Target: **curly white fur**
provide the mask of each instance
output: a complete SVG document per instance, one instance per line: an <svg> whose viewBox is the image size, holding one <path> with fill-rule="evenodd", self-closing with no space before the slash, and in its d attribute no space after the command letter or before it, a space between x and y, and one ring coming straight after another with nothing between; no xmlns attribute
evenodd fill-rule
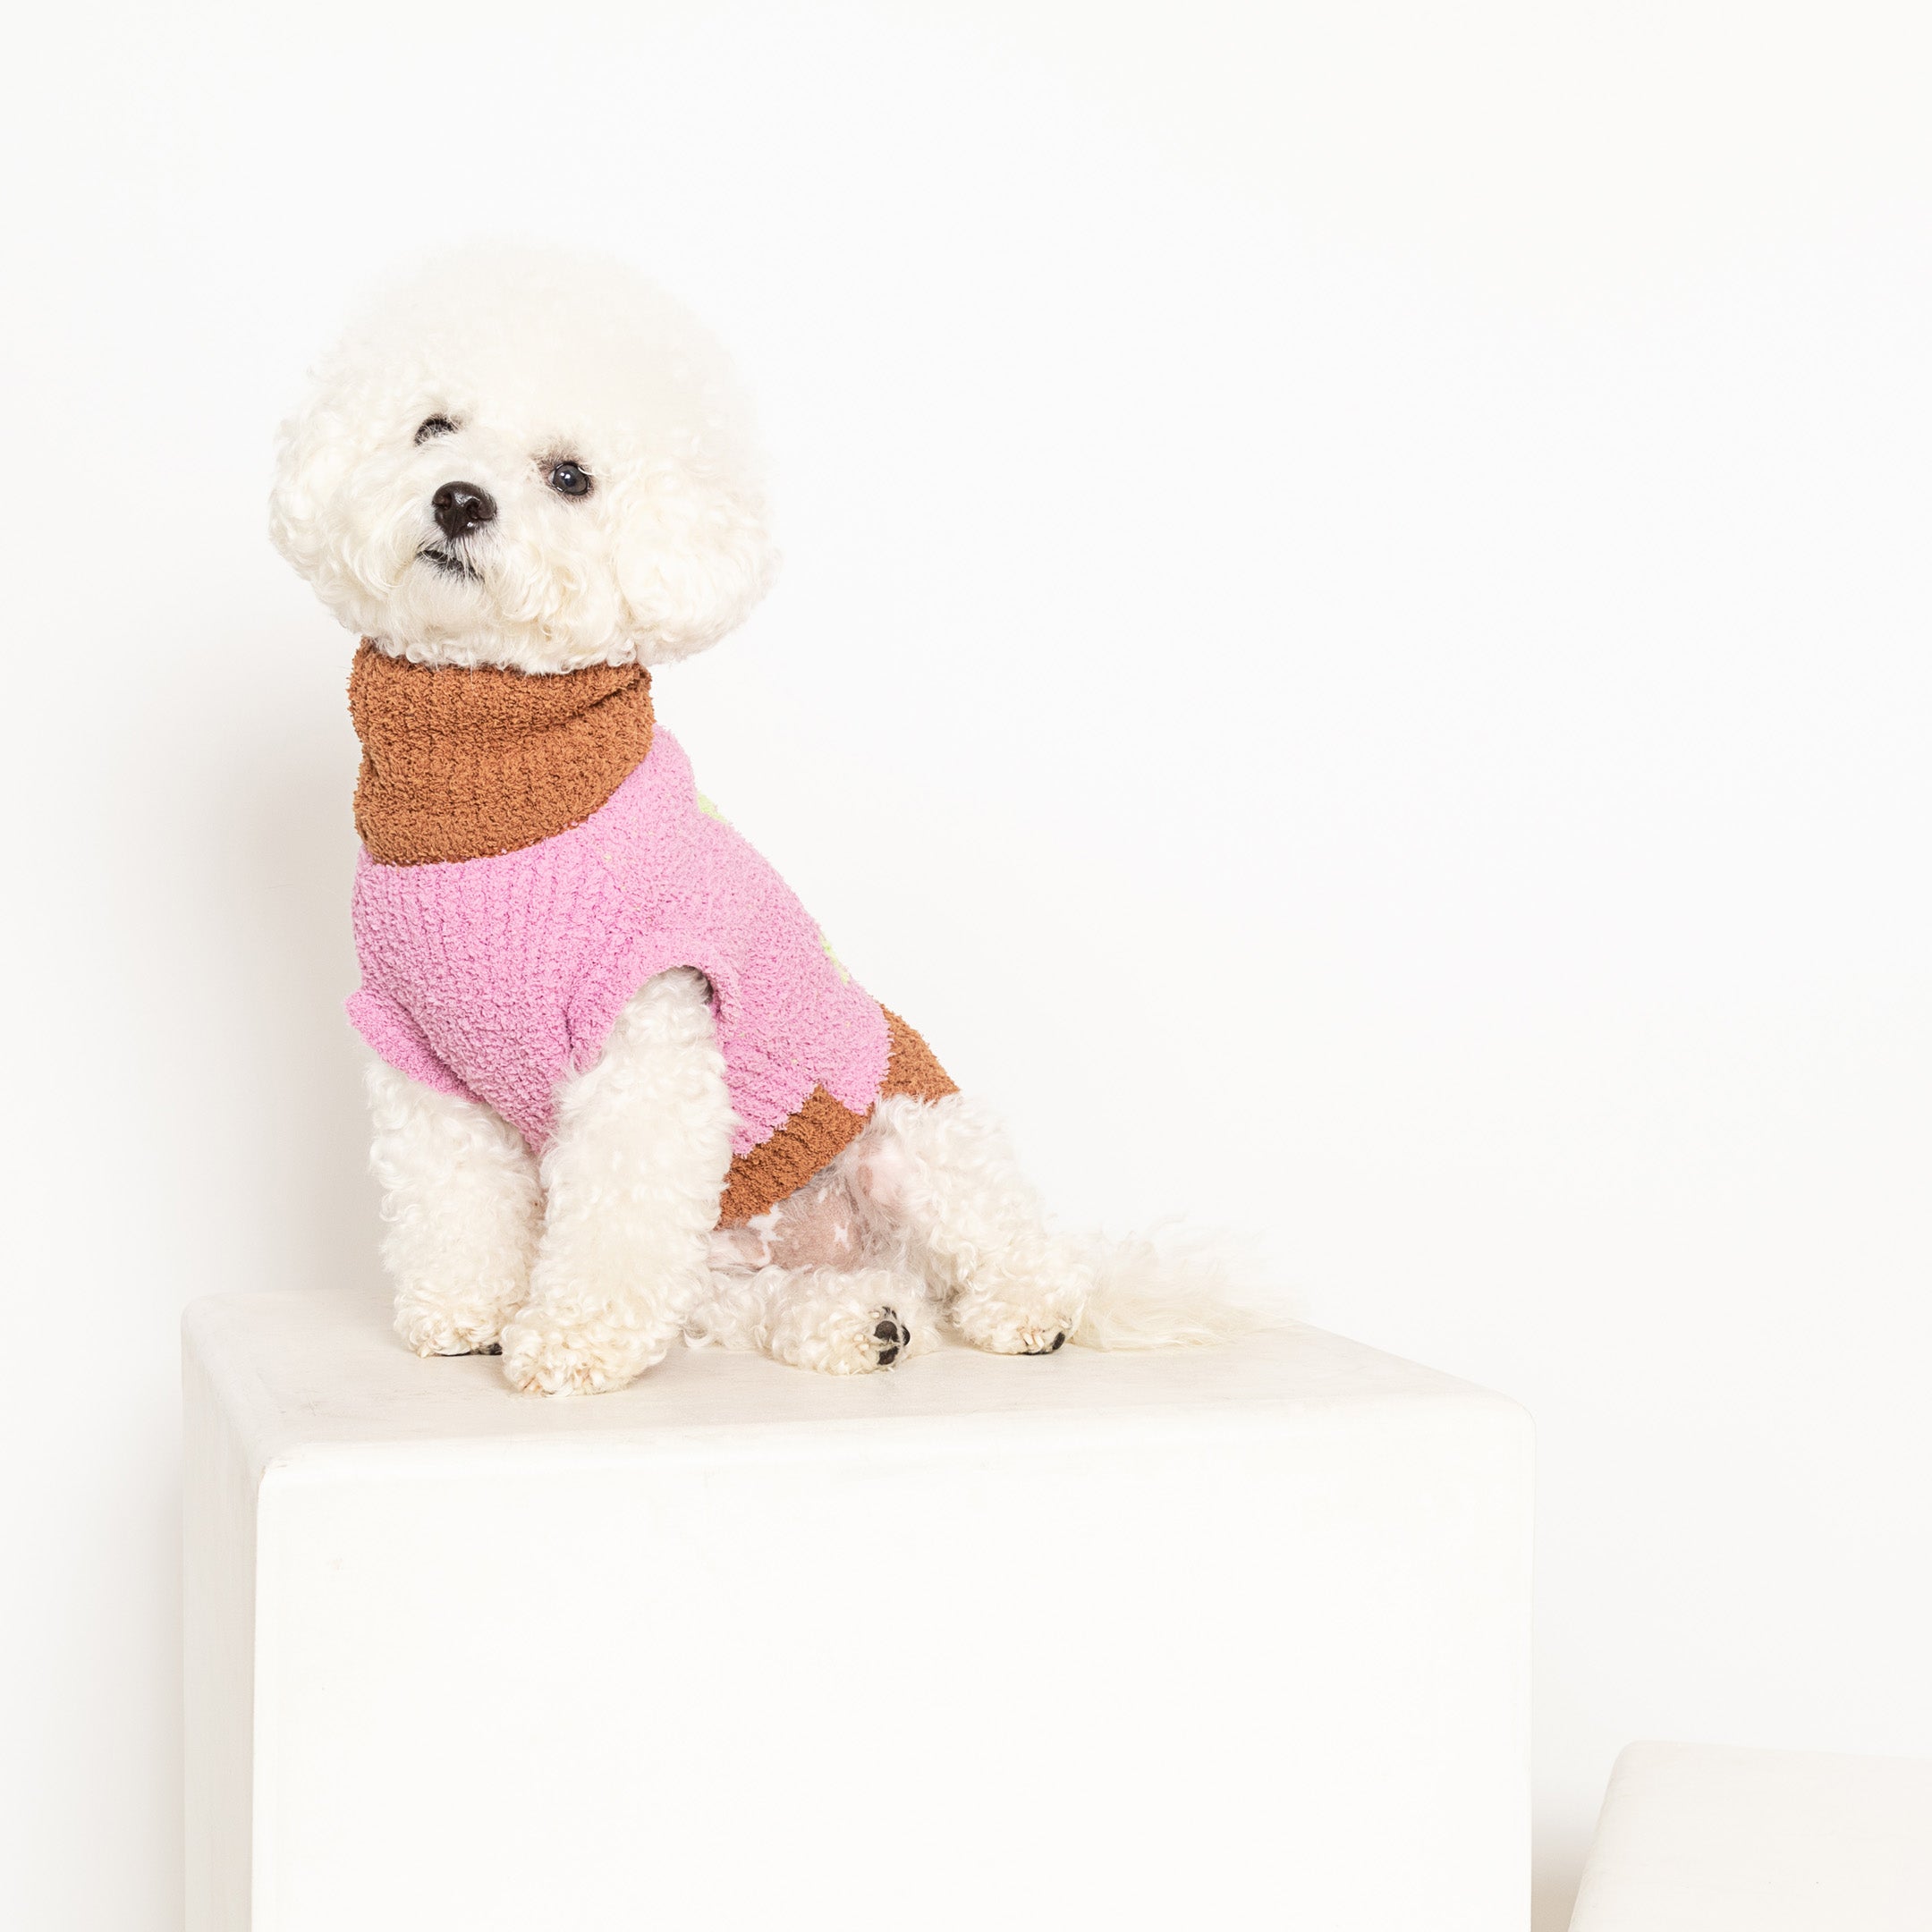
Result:
<svg viewBox="0 0 1932 1932"><path fill-rule="evenodd" d="M369 1066L367 1082L374 1131L370 1166L384 1189L384 1259L396 1289L396 1330L419 1355L461 1354L494 1347L508 1318L527 1298L530 1270L544 1221L544 1203L536 1162L520 1134L493 1112L464 1098L428 1089L379 1060Z"/></svg>
<svg viewBox="0 0 1932 1932"><path fill-rule="evenodd" d="M682 970L657 976L631 997L597 1061L563 1080L541 1171L515 1131L482 1105L422 1089L386 1066L369 1080L399 1333L425 1356L500 1348L510 1383L526 1392L593 1392L623 1386L682 1338L841 1374L886 1368L936 1345L944 1323L974 1346L1007 1353L1206 1341L1232 1331L1212 1255L1054 1234L998 1128L971 1100L890 1098L828 1170L747 1229L715 1230L733 1123L705 981ZM284 428L270 517L273 540L343 623L411 661L558 673L596 663L661 665L706 648L736 625L764 591L775 565L749 416L724 354L683 309L614 263L522 250L450 255L372 306L318 370L309 403ZM457 480L489 494L496 514L453 538L439 530L432 504L438 487ZM566 460L590 476L588 494L562 494L553 477Z"/></svg>
<svg viewBox="0 0 1932 1932"><path fill-rule="evenodd" d="M704 981L696 972L680 969L654 978L626 1004L598 1061L559 1087L555 1130L540 1167L547 1204L544 1228L530 1277L530 1299L502 1333L504 1372L514 1386L526 1390L595 1392L623 1385L664 1357L709 1286L709 1240L731 1157L732 1113Z"/></svg>
<svg viewBox="0 0 1932 1932"><path fill-rule="evenodd" d="M445 256L371 305L316 371L308 405L283 427L269 517L272 540L343 623L411 660L559 672L597 663L665 664L716 643L755 606L776 568L748 411L722 350L681 306L617 263L535 250L475 250ZM429 506L438 486L459 479L488 491L500 514L459 546L468 576L426 564L424 551L445 547ZM578 462L594 479L588 496L563 498L546 479L563 459ZM419 442L419 428L436 419L452 427Z"/></svg>
<svg viewBox="0 0 1932 1932"><path fill-rule="evenodd" d="M953 1325L974 1345L1003 1353L1046 1353L1076 1338L1092 1287L1091 1270L1074 1245L1049 1235L1038 1196L1023 1174L1000 1129L980 1107L961 1094L930 1105L902 1097L881 1102L859 1165L870 1196L903 1236L911 1261L945 1299Z"/></svg>
<svg viewBox="0 0 1932 1932"><path fill-rule="evenodd" d="M837 1374L867 1373L939 1346L938 1312L918 1275L888 1267L841 1267L823 1265L805 1267L767 1267L750 1273L715 1273L708 1298L694 1311L687 1336L693 1344L760 1351L792 1366Z"/></svg>
<svg viewBox="0 0 1932 1932"><path fill-rule="evenodd" d="M682 970L653 979L625 1008L599 1061L560 1089L557 1131L538 1175L515 1131L479 1104L423 1089L379 1064L371 1073L400 1334L423 1355L503 1347L512 1384L532 1392L591 1392L620 1386L660 1359L680 1335L693 1344L759 1350L792 1365L850 1375L891 1367L938 1345L944 1325L979 1347L1006 1353L1050 1353L1063 1343L1129 1348L1219 1341L1240 1326L1221 1293L1221 1254L1213 1243L1053 1234L998 1126L967 1097L883 1101L860 1135L821 1175L747 1227L716 1231L716 1201L729 1157L730 1106L703 979Z"/></svg>

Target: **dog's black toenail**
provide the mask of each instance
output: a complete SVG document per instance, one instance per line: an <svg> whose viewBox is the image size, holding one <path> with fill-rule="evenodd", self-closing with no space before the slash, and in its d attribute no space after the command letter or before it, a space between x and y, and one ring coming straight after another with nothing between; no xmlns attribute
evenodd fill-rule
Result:
<svg viewBox="0 0 1932 1932"><path fill-rule="evenodd" d="M1064 1344L1067 1338L1063 1331L1056 1334L1048 1352L1057 1352Z"/></svg>

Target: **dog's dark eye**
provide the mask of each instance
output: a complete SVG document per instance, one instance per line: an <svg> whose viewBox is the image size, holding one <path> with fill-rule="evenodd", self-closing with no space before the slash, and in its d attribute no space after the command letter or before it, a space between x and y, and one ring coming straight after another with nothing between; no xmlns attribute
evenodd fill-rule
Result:
<svg viewBox="0 0 1932 1932"><path fill-rule="evenodd" d="M553 466L549 472L548 480L552 487L567 496L580 497L589 494L592 487L592 479L576 462L565 460Z"/></svg>
<svg viewBox="0 0 1932 1932"><path fill-rule="evenodd" d="M419 445L435 437L454 433L457 425L449 419L442 416L432 416L422 422L415 431L414 441Z"/></svg>

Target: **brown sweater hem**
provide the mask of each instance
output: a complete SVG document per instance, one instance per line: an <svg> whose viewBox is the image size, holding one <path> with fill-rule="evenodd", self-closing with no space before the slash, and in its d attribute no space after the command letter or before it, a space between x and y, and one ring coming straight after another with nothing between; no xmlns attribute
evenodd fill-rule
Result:
<svg viewBox="0 0 1932 1932"><path fill-rule="evenodd" d="M862 1115L848 1109L820 1085L768 1138L732 1162L722 1197L719 1226L736 1226L767 1212L817 1175L856 1139L870 1117L870 1108ZM888 1030L889 1060L877 1098L908 1095L930 1102L959 1090L924 1040L911 1026L888 1010L883 1009Z"/></svg>

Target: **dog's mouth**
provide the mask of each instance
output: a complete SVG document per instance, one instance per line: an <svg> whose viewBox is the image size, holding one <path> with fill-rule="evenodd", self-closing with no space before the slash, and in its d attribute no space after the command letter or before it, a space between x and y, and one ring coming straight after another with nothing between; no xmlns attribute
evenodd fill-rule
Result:
<svg viewBox="0 0 1932 1932"><path fill-rule="evenodd" d="M442 572L479 583L482 580L479 573L462 555L438 545L426 545L419 550L418 558Z"/></svg>

